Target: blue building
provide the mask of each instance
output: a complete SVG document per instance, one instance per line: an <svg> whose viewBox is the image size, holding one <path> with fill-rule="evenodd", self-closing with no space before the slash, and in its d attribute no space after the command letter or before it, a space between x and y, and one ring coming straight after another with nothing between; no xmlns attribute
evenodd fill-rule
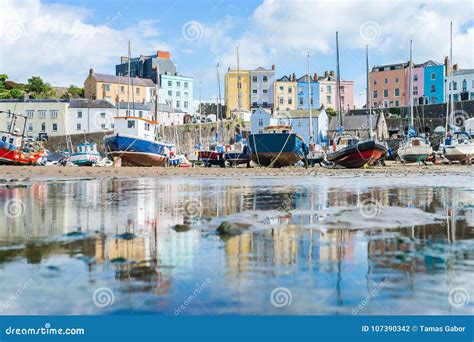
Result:
<svg viewBox="0 0 474 342"><path fill-rule="evenodd" d="M311 92L311 106L316 109L320 107L319 95L320 93L320 84L314 78L309 75L305 75L297 79L297 110L305 109L309 109L310 99L309 93ZM308 79L309 83L310 89L308 87Z"/></svg>
<svg viewBox="0 0 474 342"><path fill-rule="evenodd" d="M444 65L430 60L423 64L424 70L424 104L439 104L445 102L445 91L444 87L445 69Z"/></svg>
<svg viewBox="0 0 474 342"><path fill-rule="evenodd" d="M168 104L171 108L178 109L189 114L194 115L193 86L193 78L191 77L183 76L176 73L172 75L164 74L160 76L161 89L160 90L160 102Z"/></svg>

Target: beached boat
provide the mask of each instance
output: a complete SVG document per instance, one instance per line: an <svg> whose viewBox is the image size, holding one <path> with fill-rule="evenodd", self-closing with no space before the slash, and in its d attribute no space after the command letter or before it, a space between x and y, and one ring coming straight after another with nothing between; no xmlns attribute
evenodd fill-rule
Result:
<svg viewBox="0 0 474 342"><path fill-rule="evenodd" d="M198 159L203 162L204 166L209 167L215 165L222 167L225 167L224 148L221 144L215 142L210 144L207 148L202 149L198 151Z"/></svg>
<svg viewBox="0 0 474 342"><path fill-rule="evenodd" d="M11 165L31 165L35 164L46 155L46 151L40 142L34 141L25 137L25 132L27 117L22 115L16 114L10 112L0 111L2 113L11 116L11 118L8 131L0 131L0 165L10 164Z"/></svg>
<svg viewBox="0 0 474 342"><path fill-rule="evenodd" d="M252 161L261 166L279 167L290 166L302 160L306 162L306 158L308 153L308 147L301 136L291 131L291 126L284 125L266 127L262 133L254 134L250 134L248 138L248 144L250 152L250 157Z"/></svg>
<svg viewBox="0 0 474 342"><path fill-rule="evenodd" d="M226 145L225 149L224 158L227 163L231 166L237 166L243 164L247 164L247 167L250 167L250 158L249 149L246 140L242 138L239 133L236 137L236 142L232 145Z"/></svg>
<svg viewBox="0 0 474 342"><path fill-rule="evenodd" d="M474 140L471 135L467 132L463 131L458 131L451 134L448 134L443 144L440 145L440 150L443 156L450 161L466 162L470 162L474 157Z"/></svg>
<svg viewBox="0 0 474 342"><path fill-rule="evenodd" d="M174 148L174 144L161 141L158 140L156 130L157 126L157 122L138 117L114 117L114 134L109 135L104 137L105 148L108 156L114 159L119 158L123 166L163 166L167 164L171 152Z"/></svg>
<svg viewBox="0 0 474 342"><path fill-rule="evenodd" d="M78 145L76 151L70 155L70 160L73 164L81 166L90 166L94 165L102 159L97 149L97 145L94 143L85 142Z"/></svg>

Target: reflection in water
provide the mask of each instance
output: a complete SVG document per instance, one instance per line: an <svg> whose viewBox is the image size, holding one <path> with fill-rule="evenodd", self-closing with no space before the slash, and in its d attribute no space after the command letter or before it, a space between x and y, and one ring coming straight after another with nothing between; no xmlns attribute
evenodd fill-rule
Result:
<svg viewBox="0 0 474 342"><path fill-rule="evenodd" d="M357 313L364 314L462 314L474 312L472 303L456 308L447 300L450 289L472 283L474 256L473 216L474 192L459 186L390 186L363 184L355 186L336 179L322 178L304 184L286 179L248 179L233 181L140 179L136 180L103 180L35 183L22 187L0 189L0 203L2 207L13 200L21 202L25 209L19 217L0 216L0 314L54 314L150 312L170 314L190 296L198 284L210 279L210 285L179 313L186 314L349 314L383 281L383 290ZM360 206L368 198L383 206L417 208L444 218L428 224L413 222L411 226L392 229L324 228L324 212L327 208ZM252 223L251 229L243 230L241 234L223 237L214 231L222 220ZM292 304L283 308L274 307L268 297L275 287L286 287L292 292ZM95 289L102 286L110 288L115 296L114 304L104 308L95 307L91 298ZM202 209L199 216L190 215L183 210L189 201L199 201ZM27 281L33 284L14 300L8 300L17 290L18 284ZM189 225L190 229L176 230L171 228L177 224ZM395 216L383 220L397 220Z"/></svg>

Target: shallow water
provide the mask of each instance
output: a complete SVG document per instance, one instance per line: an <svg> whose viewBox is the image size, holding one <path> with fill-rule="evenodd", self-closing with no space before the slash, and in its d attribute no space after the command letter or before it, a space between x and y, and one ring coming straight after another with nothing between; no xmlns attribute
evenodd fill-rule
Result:
<svg viewBox="0 0 474 342"><path fill-rule="evenodd" d="M0 314L111 314L152 313L169 315L270 314L394 314L474 314L473 293L474 267L474 185L472 176L375 177L324 177L300 179L285 178L199 179L128 179L49 181L0 187L0 258ZM238 223L232 234L223 235L215 231L223 222Z"/></svg>

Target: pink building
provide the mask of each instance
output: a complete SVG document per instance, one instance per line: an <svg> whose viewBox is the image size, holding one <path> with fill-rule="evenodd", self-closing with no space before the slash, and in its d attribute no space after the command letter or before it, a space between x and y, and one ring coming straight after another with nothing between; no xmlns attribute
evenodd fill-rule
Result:
<svg viewBox="0 0 474 342"><path fill-rule="evenodd" d="M341 95L340 93L341 99L341 103L343 111L349 111L350 109L354 109L354 81L349 81L341 80L340 83ZM338 108L338 100L336 96L336 108Z"/></svg>
<svg viewBox="0 0 474 342"><path fill-rule="evenodd" d="M424 87L424 69L422 65L413 65L412 71L413 73L413 105L421 104L423 103ZM410 88L409 81L410 77L409 73L409 69L407 67L406 74L406 95L407 93L406 102L404 105L409 106L409 86Z"/></svg>

